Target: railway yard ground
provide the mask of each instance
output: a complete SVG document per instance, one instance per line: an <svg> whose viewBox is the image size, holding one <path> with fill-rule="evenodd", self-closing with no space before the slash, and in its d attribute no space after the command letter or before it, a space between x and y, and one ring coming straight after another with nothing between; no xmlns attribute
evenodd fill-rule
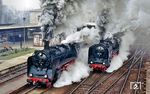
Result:
<svg viewBox="0 0 150 94"><path fill-rule="evenodd" d="M89 77L84 79L82 79L82 81L78 83L74 83L73 85L66 86L59 88L44 88L33 86L28 85L26 81L27 77L26 76L26 63L23 62L19 64L19 63L13 66L8 67L2 66L0 65L1 70L0 73L0 94L150 94L150 60L149 55L142 50L138 50L140 51L135 51L124 64L119 70L112 72L114 73L96 72L91 72ZM19 58L18 62L23 61L22 59L20 60ZM29 56L25 56L26 58Z"/></svg>

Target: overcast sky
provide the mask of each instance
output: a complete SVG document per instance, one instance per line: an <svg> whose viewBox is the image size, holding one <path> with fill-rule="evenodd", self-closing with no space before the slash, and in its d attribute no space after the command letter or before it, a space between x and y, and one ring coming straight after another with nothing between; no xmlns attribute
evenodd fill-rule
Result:
<svg viewBox="0 0 150 94"><path fill-rule="evenodd" d="M3 0L3 4L6 5L10 6L18 10L25 11L23 10L27 11L25 10L39 9L40 7L40 1L38 0Z"/></svg>

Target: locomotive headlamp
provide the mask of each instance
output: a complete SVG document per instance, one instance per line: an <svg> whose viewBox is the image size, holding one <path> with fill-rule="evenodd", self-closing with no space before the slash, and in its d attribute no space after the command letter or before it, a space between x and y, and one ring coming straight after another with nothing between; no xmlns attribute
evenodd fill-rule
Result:
<svg viewBox="0 0 150 94"><path fill-rule="evenodd" d="M42 56L42 53L40 51L39 56Z"/></svg>
<svg viewBox="0 0 150 94"><path fill-rule="evenodd" d="M94 62L91 61L90 63L92 64Z"/></svg>
<svg viewBox="0 0 150 94"><path fill-rule="evenodd" d="M98 50L104 50L104 48L102 47L97 47Z"/></svg>
<svg viewBox="0 0 150 94"><path fill-rule="evenodd" d="M45 75L44 74L44 78L47 78L49 76Z"/></svg>
<svg viewBox="0 0 150 94"><path fill-rule="evenodd" d="M38 55L40 59L45 60L46 59L46 55L42 53L39 53Z"/></svg>
<svg viewBox="0 0 150 94"><path fill-rule="evenodd" d="M34 75L31 73L28 75L31 77Z"/></svg>
<svg viewBox="0 0 150 94"><path fill-rule="evenodd" d="M102 55L102 53L97 53L97 55Z"/></svg>

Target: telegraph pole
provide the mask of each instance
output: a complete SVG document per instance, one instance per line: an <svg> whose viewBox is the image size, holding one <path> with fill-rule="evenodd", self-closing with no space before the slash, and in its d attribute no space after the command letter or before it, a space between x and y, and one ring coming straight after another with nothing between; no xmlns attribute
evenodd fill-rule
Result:
<svg viewBox="0 0 150 94"><path fill-rule="evenodd" d="M25 22L26 18L24 17L23 16L24 28L24 47L26 47L26 33L25 26Z"/></svg>

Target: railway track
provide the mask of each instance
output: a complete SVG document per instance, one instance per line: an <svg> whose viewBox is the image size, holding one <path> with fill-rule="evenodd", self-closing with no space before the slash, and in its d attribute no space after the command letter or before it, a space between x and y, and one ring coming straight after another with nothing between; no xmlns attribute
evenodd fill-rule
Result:
<svg viewBox="0 0 150 94"><path fill-rule="evenodd" d="M35 89L36 87L37 86L32 86L28 84L26 84L13 91L8 94L18 94L24 92L24 94L26 94Z"/></svg>
<svg viewBox="0 0 150 94"><path fill-rule="evenodd" d="M86 91L86 89L92 85L96 84L99 79L100 81L101 77L102 77L106 74L103 73L91 73L91 75L87 78L84 79L84 81L83 79L81 83L70 92L67 94L74 94L75 91L76 93L78 89L80 91L77 93L82 94L84 94L84 91Z"/></svg>
<svg viewBox="0 0 150 94"><path fill-rule="evenodd" d="M126 61L122 67L118 70L110 74L103 72L97 73L93 73L87 78L86 78L78 85L70 91L69 92L68 94L104 94L139 94L139 93L142 94L144 90L132 89L130 89L130 82L144 82L143 77L145 76L143 75L145 71L143 71L143 60L144 54L143 50L139 50L141 51L135 51L134 55L132 55L128 61ZM49 88L45 89L40 87L40 88L36 86L33 86L26 84L23 86L22 86L15 90L10 93L11 94L43 94L49 90ZM21 68L21 65L19 69L19 67L17 68L17 67L15 68L21 71L21 69L24 70L26 70L26 68L22 66ZM8 75L13 74L13 70L12 72ZM144 88L144 85L142 85L141 88ZM133 75L130 74L135 74L134 77L132 77ZM10 69L8 72L5 73L9 73ZM3 77L5 77L4 75ZM14 72L15 74L15 71ZM127 91L129 92L126 92Z"/></svg>
<svg viewBox="0 0 150 94"><path fill-rule="evenodd" d="M131 68L129 69L125 78L123 84L120 90L119 94L122 94L123 92L127 83L127 81L129 82L129 81L132 81L132 80L130 80L131 78L129 80L129 77L132 72ZM136 79L135 82L139 82L140 74L141 74L142 64L143 64L143 58L140 58L140 61L138 62L139 64L137 64L138 65L138 69L133 72L137 72L137 75L136 76L137 78ZM137 90L134 90L135 93L134 94L136 94L137 93ZM144 55L144 54L143 54ZM132 66L131 66L132 67Z"/></svg>
<svg viewBox="0 0 150 94"><path fill-rule="evenodd" d="M27 63L26 62L21 64L20 64L16 66L11 67L4 70L0 71L0 84L2 84L8 81L9 80L13 79L17 77L26 73L27 69Z"/></svg>
<svg viewBox="0 0 150 94"><path fill-rule="evenodd" d="M8 94L43 94L48 91L49 88L44 88L38 87L38 85L33 86L33 85L26 84L22 86L15 90L14 90Z"/></svg>
<svg viewBox="0 0 150 94"><path fill-rule="evenodd" d="M111 94L118 94L118 91L120 91L120 93L119 94L123 94L123 93L124 89L126 86L126 84L128 80L134 82L132 81L138 82L140 78L140 76L142 69L142 64L143 64L142 62L144 53L143 50L139 50L137 49L134 54L127 62L128 63L124 63L124 65L118 70L110 74L104 73L102 73L100 74L104 76L101 76L97 79L90 85L89 85L85 83L90 83L87 80L88 78L85 79L76 87L67 94L78 94L76 93L81 94L107 94L105 93ZM135 70L138 70L137 79L135 80L131 80L127 79L130 77L128 77L131 72L132 68L136 65L137 65L138 62L138 69ZM118 84L122 86L121 90L119 85L119 89L117 89L117 93L115 91L114 93L110 92L109 93L110 89L111 89L119 82L120 82L121 79L121 83L120 84ZM134 90L134 94L137 94L137 90ZM87 87L85 88L83 90L83 87ZM88 79L95 80L90 78ZM128 94L129 93L124 93L124 94ZM123 87L122 84L122 82L123 83ZM112 92L114 90L113 88ZM123 82L124 81L124 84Z"/></svg>

